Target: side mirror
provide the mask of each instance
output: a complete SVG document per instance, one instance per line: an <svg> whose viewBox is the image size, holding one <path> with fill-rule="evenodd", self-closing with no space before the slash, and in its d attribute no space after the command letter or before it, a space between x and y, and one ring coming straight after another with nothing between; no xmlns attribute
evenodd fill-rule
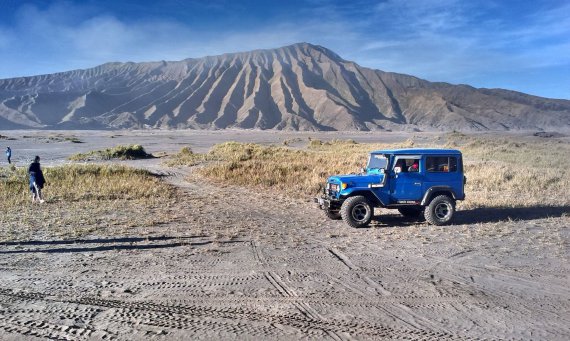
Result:
<svg viewBox="0 0 570 341"><path fill-rule="evenodd" d="M401 167L394 167L394 173L397 174L401 173L401 169L402 171Z"/></svg>

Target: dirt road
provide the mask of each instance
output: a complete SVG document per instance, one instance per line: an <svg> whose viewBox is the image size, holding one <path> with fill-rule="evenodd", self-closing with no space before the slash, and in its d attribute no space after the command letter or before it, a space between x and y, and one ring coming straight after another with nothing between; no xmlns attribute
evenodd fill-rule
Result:
<svg viewBox="0 0 570 341"><path fill-rule="evenodd" d="M307 200L294 200L254 189L218 185L207 182L190 169L168 169L153 160L132 165L148 168L180 188L186 198L181 208L186 214L185 218L165 226L141 229L140 233L122 237L94 236L78 240L31 240L23 242L7 242L0 245L0 340L40 339L75 340L194 339L322 339L345 340L359 339L454 340L506 339L527 340L566 340L570 338L569 239L570 216L566 207L499 211L495 210L459 211L456 226L436 227L405 219L390 210L379 210L371 228L353 230L341 222L329 220Z"/></svg>

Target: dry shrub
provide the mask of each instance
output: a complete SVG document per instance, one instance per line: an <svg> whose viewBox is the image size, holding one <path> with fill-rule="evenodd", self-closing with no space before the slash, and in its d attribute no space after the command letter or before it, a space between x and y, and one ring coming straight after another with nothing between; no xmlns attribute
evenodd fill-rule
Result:
<svg viewBox="0 0 570 341"><path fill-rule="evenodd" d="M281 147L265 146L230 142L214 146L208 155L213 159L217 159L222 161L203 168L200 172L207 177L215 180L219 180L242 186L257 186L274 188L291 194L298 193L313 193L318 189L319 181L324 175L323 170L311 167L313 157L318 157L321 161L324 161L322 156L308 151L294 150Z"/></svg>
<svg viewBox="0 0 570 341"><path fill-rule="evenodd" d="M448 145L455 145L462 151L466 160L465 165L465 173L468 179L466 188L467 198L465 202L466 207L526 207L548 205L562 206L570 205L570 195L567 190L570 186L570 175L567 171L570 166L570 145L562 140L526 140L514 137L509 138L499 137L479 137L462 135L464 136L448 136Z"/></svg>
<svg viewBox="0 0 570 341"><path fill-rule="evenodd" d="M146 199L162 195L169 192L165 185L146 171L122 166L102 165L68 165L59 167L45 168L44 173L47 182L46 191L53 200L73 201L80 200L114 200L118 199L125 200ZM8 175L5 180L0 182L0 197L2 198L3 206L14 207L27 203L29 190L26 169L20 168Z"/></svg>
<svg viewBox="0 0 570 341"><path fill-rule="evenodd" d="M69 160L77 161L100 160L107 160L116 159L127 160L142 159L151 158L154 156L147 153L141 145L128 145L126 146L120 145L113 148L109 148L102 150L92 151L85 153L78 153L73 155L69 157Z"/></svg>
<svg viewBox="0 0 570 341"><path fill-rule="evenodd" d="M147 172L122 166L106 165L68 165L43 169L47 183L43 193L47 202L43 204L32 204L26 169L22 168L12 170L5 168L0 168L0 240L24 238L27 232L31 233L45 228L51 235L66 236L77 236L87 234L99 229L104 229L107 234L121 233L124 228L131 226L149 226L169 221L168 214L163 213L176 199L175 189Z"/></svg>
<svg viewBox="0 0 570 341"><path fill-rule="evenodd" d="M193 152L191 148L187 146L182 148L178 153L171 156L165 163L166 165L171 167L178 166L191 166L195 165L199 163L205 159L203 154L197 154Z"/></svg>
<svg viewBox="0 0 570 341"><path fill-rule="evenodd" d="M314 139L310 141L307 151L275 146L263 146L258 144L229 142L214 146L207 155L207 159L219 161L201 169L201 174L211 179L237 185L270 188L295 196L305 196L318 194L328 175L337 174L355 173L366 164L368 152L375 149L403 147L402 145L372 144L359 144L351 140L346 141L336 140L325 142Z"/></svg>
<svg viewBox="0 0 570 341"><path fill-rule="evenodd" d="M209 160L218 160L218 162L210 163L201 169L201 174L213 180L241 186L265 188L282 192L295 197L305 197L317 194L329 175L354 173L365 163L369 152L377 149L420 147L438 147L457 148L463 152L465 163L465 173L467 177L466 200L461 204L463 208L488 207L526 207L548 205L570 205L570 196L567 190L570 186L570 174L565 170L570 169L570 144L557 140L527 140L515 137L506 138L500 137L469 135L456 132L437 137L434 141L417 142L413 138L396 144L359 144L352 141L333 140L328 142L311 139L305 151L283 147L231 142L217 145L204 157Z"/></svg>

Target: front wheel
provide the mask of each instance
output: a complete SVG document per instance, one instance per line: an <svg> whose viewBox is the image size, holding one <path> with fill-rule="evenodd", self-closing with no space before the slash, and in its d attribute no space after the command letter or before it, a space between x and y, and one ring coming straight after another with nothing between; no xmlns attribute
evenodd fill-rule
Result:
<svg viewBox="0 0 570 341"><path fill-rule="evenodd" d="M350 226L356 228L363 227L367 226L370 222L372 218L373 214L373 207L369 201L363 196L353 196L355 197L350 197L343 202L340 212L343 220L346 223Z"/></svg>
<svg viewBox="0 0 570 341"><path fill-rule="evenodd" d="M455 201L447 195L442 195L435 197L425 209L425 218L427 222L433 225L444 225L450 222L454 214L455 210Z"/></svg>

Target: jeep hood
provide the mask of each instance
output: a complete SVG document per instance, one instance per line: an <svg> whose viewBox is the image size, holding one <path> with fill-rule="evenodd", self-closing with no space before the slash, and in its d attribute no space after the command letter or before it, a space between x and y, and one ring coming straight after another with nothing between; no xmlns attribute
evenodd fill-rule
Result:
<svg viewBox="0 0 570 341"><path fill-rule="evenodd" d="M339 184L342 183L346 183L350 185L350 187L368 187L369 184L374 183L378 183L383 182L384 174L379 174L369 175L366 174L362 175L340 175L330 176L326 182Z"/></svg>

